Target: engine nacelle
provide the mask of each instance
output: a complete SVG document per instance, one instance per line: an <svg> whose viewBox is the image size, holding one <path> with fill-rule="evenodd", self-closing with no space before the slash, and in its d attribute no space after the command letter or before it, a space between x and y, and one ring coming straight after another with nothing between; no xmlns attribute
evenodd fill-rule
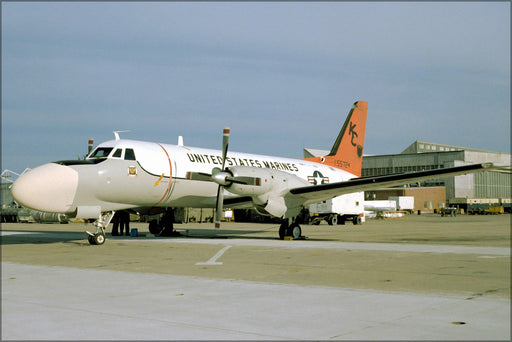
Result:
<svg viewBox="0 0 512 342"><path fill-rule="evenodd" d="M256 207L258 212L265 215L268 215L276 217L283 217L287 211L287 207L285 201L283 197L270 197L264 205L258 206Z"/></svg>
<svg viewBox="0 0 512 342"><path fill-rule="evenodd" d="M310 183L300 178L295 175L282 171L271 169L260 168L245 166L235 166L227 168L236 180L237 176L241 178L247 177L254 178L260 178L256 185L252 185L233 183L230 186L226 187L227 190L238 195L251 196L259 196L269 192L281 194L284 191L296 187L307 185Z"/></svg>
<svg viewBox="0 0 512 342"><path fill-rule="evenodd" d="M257 196L269 192L272 188L273 179L270 170L259 168L244 166L236 166L227 168L235 179L240 178L248 177L257 179L256 185L243 184L237 183L233 183L225 188L229 191L233 193L238 195L249 196Z"/></svg>

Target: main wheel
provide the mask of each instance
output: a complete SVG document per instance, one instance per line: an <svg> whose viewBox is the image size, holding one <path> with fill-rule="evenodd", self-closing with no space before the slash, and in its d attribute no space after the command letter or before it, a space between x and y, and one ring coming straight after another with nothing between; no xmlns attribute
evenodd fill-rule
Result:
<svg viewBox="0 0 512 342"><path fill-rule="evenodd" d="M295 224L290 227L291 237L292 235L293 239L299 239L301 236L301 229L299 225Z"/></svg>
<svg viewBox="0 0 512 342"><path fill-rule="evenodd" d="M89 235L88 236L88 242L92 245L96 245L96 243L93 236Z"/></svg>
<svg viewBox="0 0 512 342"><path fill-rule="evenodd" d="M362 220L360 216L354 216L353 219L353 224L356 225L360 225L362 224Z"/></svg>
<svg viewBox="0 0 512 342"><path fill-rule="evenodd" d="M150 233L156 236L157 236L161 233L162 229L162 228L158 223L156 219L154 220L152 220L149 224L149 229Z"/></svg>

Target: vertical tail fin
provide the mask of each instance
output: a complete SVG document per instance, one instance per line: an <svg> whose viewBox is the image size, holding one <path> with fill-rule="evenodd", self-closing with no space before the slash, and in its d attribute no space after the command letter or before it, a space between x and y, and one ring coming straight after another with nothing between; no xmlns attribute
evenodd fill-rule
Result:
<svg viewBox="0 0 512 342"><path fill-rule="evenodd" d="M362 161L366 121L368 105L367 101L359 101L354 103L340 132L329 154L322 157L306 158L305 160L316 162L342 169L351 173L358 177L361 177Z"/></svg>

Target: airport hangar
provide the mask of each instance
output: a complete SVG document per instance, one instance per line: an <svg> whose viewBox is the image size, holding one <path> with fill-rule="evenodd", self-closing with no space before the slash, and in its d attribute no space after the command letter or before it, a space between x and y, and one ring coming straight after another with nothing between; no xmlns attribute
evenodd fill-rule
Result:
<svg viewBox="0 0 512 342"><path fill-rule="evenodd" d="M434 212L440 208L452 206L467 210L477 209L488 210L490 205L502 205L506 211L511 212L511 174L507 172L480 172L482 173L471 174L432 181L410 184L405 186L365 192L365 200L386 200L392 196L415 196L415 212ZM421 141L415 141L399 154L381 155L363 155L362 177L384 175L436 169L478 163L491 162L495 164L510 167L512 154L507 153ZM309 149L305 148L304 153L305 158L327 155L328 151Z"/></svg>

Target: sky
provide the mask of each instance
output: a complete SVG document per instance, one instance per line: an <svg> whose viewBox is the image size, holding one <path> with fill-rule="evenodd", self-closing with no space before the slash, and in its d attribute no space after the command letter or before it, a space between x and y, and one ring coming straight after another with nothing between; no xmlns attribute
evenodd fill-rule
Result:
<svg viewBox="0 0 512 342"><path fill-rule="evenodd" d="M114 138L113 130L130 130L120 135L124 138L175 144L181 134L187 146L221 149L223 127L231 127L230 150L295 158L303 158L303 148L330 150L352 104L361 99L369 102L364 154L396 154L417 140L477 148L510 153L511 80L510 71L510 2L148 2L60 2L1 2L1 64L2 78L1 127L2 168L17 172L56 160L75 159L86 154L88 139L94 139L95 145Z"/></svg>

